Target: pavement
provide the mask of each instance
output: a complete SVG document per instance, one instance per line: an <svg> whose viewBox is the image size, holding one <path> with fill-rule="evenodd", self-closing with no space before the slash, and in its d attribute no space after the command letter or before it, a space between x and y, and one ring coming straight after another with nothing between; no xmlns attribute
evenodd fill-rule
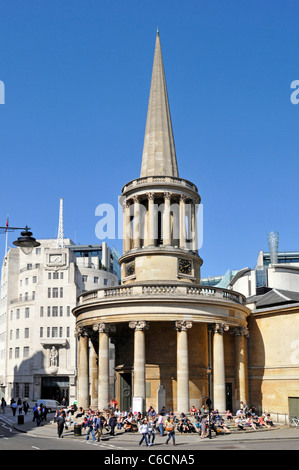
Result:
<svg viewBox="0 0 299 470"><path fill-rule="evenodd" d="M57 438L57 427L53 420L54 413L48 414L47 421L38 426L32 421L33 414L31 409L26 415L22 415L21 422L17 413L14 417L11 410L8 406L4 414L0 412L0 424L4 422L8 426L10 426L19 432L24 432L36 437ZM217 436L216 440L226 442L240 441L254 439L272 439L293 439L298 441L299 437L299 428L290 427L286 425L278 425L274 428L268 429L239 431L237 429L230 434L224 434ZM129 446L137 444L140 439L140 433L125 432L122 430L116 430L116 436L111 436L105 431L103 432L102 441L111 444L111 447L117 446L118 436L121 436L122 445L125 446L125 440ZM74 439L80 441L85 441L86 437L86 431L82 429L81 435L74 435L74 425L79 424L81 421L73 416L71 426L63 432L64 439ZM198 445L199 437L196 433L188 434L189 435L176 433L176 441L178 445L181 440L186 442L186 436L188 436L188 440L189 446L194 440L194 445ZM162 443L162 438L156 433L156 442ZM92 442L92 438L90 434L90 442Z"/></svg>

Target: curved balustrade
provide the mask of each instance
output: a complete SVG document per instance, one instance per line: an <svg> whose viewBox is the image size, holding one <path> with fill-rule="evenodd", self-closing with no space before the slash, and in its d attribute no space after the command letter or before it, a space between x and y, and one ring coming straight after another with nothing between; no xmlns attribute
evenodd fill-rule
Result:
<svg viewBox="0 0 299 470"><path fill-rule="evenodd" d="M225 300L243 305L245 305L245 297L240 293L216 287L209 287L198 285L191 286L167 284L156 284L145 283L128 286L111 287L83 293L79 296L79 305L103 299L114 299L118 297L137 297L170 296L179 296L177 297L186 296L187 298L202 297L209 297L221 300Z"/></svg>

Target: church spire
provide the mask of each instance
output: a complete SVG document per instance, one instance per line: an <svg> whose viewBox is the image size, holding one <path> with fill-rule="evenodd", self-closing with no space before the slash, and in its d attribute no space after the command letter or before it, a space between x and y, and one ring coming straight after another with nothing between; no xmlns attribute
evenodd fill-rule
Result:
<svg viewBox="0 0 299 470"><path fill-rule="evenodd" d="M144 142L141 171L141 177L156 176L171 176L178 177L178 172L176 154L171 120L165 76L162 56L159 31L157 30L152 76L147 118Z"/></svg>

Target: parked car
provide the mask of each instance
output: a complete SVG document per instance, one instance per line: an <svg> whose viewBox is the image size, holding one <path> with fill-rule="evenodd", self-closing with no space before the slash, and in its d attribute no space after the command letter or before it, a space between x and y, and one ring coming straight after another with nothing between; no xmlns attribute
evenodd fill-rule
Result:
<svg viewBox="0 0 299 470"><path fill-rule="evenodd" d="M36 401L37 406L39 406L42 404L45 406L49 414L50 413L56 411L58 408L59 410L61 406L58 401L54 400L44 399L40 399Z"/></svg>

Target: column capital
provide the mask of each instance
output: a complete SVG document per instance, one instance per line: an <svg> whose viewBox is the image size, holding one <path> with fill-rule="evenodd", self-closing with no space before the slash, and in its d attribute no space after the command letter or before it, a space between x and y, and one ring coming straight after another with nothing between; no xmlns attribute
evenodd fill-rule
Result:
<svg viewBox="0 0 299 470"><path fill-rule="evenodd" d="M148 330L149 328L149 323L145 321L141 320L143 321L133 321L129 322L129 327L138 331Z"/></svg>
<svg viewBox="0 0 299 470"><path fill-rule="evenodd" d="M88 337L90 336L87 327L77 326L75 327L74 336L77 338L84 337Z"/></svg>
<svg viewBox="0 0 299 470"><path fill-rule="evenodd" d="M229 325L222 323L214 323L216 324L212 324L208 325L208 329L214 333L214 334L217 333L222 335L224 332L229 330Z"/></svg>
<svg viewBox="0 0 299 470"><path fill-rule="evenodd" d="M132 197L132 198L134 202L134 203L138 203L140 200L140 196L139 195L135 195L133 196Z"/></svg>
<svg viewBox="0 0 299 470"><path fill-rule="evenodd" d="M155 194L153 192L150 192L146 193L146 194L149 200L154 200Z"/></svg>
<svg viewBox="0 0 299 470"><path fill-rule="evenodd" d="M244 336L246 338L250 337L249 336L249 331L247 327L235 327L230 330L230 334L231 334L235 336Z"/></svg>
<svg viewBox="0 0 299 470"><path fill-rule="evenodd" d="M170 200L171 198L171 192L166 191L165 193L164 191L164 196L165 200Z"/></svg>
<svg viewBox="0 0 299 470"><path fill-rule="evenodd" d="M101 333L111 333L116 331L116 329L115 325L108 323L97 323L92 326L93 331Z"/></svg>
<svg viewBox="0 0 299 470"><path fill-rule="evenodd" d="M192 328L192 322L190 321L184 321L178 320L180 321L175 321L173 326L176 331L186 331L191 328Z"/></svg>
<svg viewBox="0 0 299 470"><path fill-rule="evenodd" d="M180 201L185 202L187 202L185 201L189 198L185 195L183 194L180 194Z"/></svg>

